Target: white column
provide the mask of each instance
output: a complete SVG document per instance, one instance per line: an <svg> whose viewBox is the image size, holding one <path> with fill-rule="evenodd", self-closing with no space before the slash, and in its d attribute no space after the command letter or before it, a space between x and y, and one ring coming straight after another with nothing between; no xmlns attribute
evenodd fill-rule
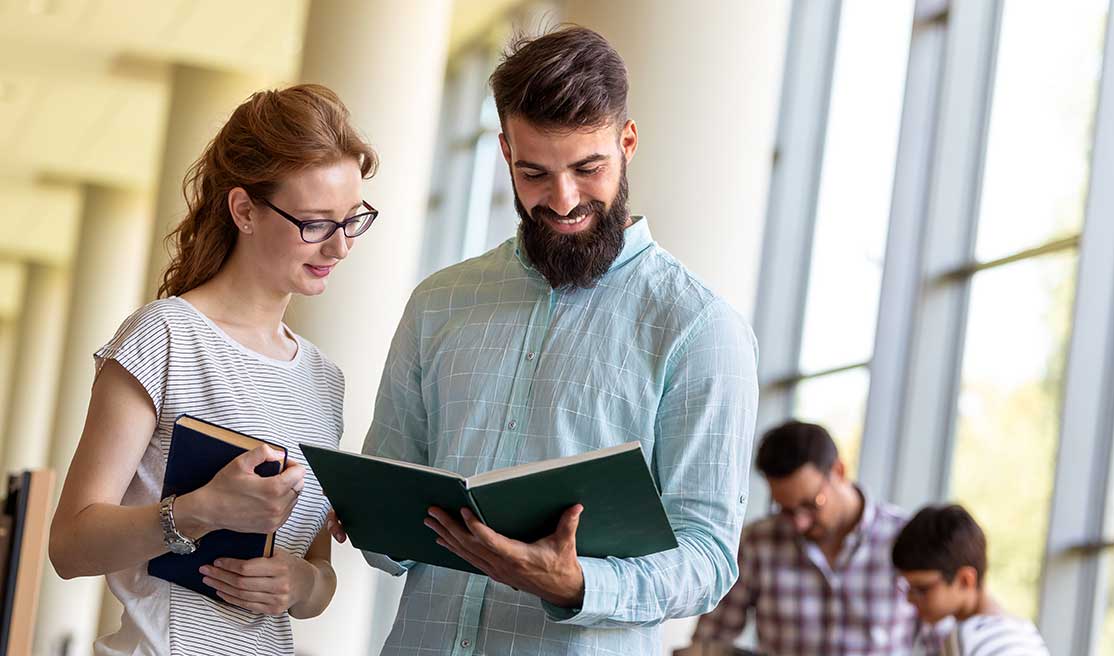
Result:
<svg viewBox="0 0 1114 656"><path fill-rule="evenodd" d="M216 71L184 65L175 65L172 76L166 138L159 175L155 216L156 220L145 272L146 286L144 300L153 300L164 269L170 258L164 239L186 214L182 183L187 170L203 153L204 149L227 120L233 110L254 92L268 87L270 83L266 77Z"/></svg>
<svg viewBox="0 0 1114 656"><path fill-rule="evenodd" d="M94 377L93 352L112 337L119 324L139 306L144 288L143 272L147 259L151 227L151 212L148 194L91 186L87 188L70 295L70 306L64 345L56 409L48 462L56 472L59 491L82 432ZM58 655L67 638L73 654L85 654L95 638L100 603L104 585L103 577L82 578L69 581L61 580L51 568L46 568L35 637L37 651Z"/></svg>
<svg viewBox="0 0 1114 656"><path fill-rule="evenodd" d="M66 319L70 273L65 267L31 263L28 267L24 306L20 320L17 353L12 376L12 392L5 430L3 469L8 471L46 466L50 443L50 432L58 383L62 341Z"/></svg>
<svg viewBox="0 0 1114 656"><path fill-rule="evenodd" d="M359 450L370 421L381 369L393 333L416 279L446 55L451 4L448 0L409 2L402 0L313 0L307 19L302 81L324 84L335 90L351 111L353 123L363 132L381 157L380 173L364 187L365 199L381 211L377 224L357 240L350 256L337 270L323 296L296 300L290 318L293 327L317 345L344 370L347 379L344 449ZM307 653L377 653L394 618L400 581L370 570L357 551L346 545L334 547L334 566L341 582L336 597L322 618L295 625L297 645Z"/></svg>
<svg viewBox="0 0 1114 656"><path fill-rule="evenodd" d="M2 317L0 321L0 455L4 449L5 435L3 431L8 416L9 402L11 395L14 365L18 343L18 319L14 317Z"/></svg>

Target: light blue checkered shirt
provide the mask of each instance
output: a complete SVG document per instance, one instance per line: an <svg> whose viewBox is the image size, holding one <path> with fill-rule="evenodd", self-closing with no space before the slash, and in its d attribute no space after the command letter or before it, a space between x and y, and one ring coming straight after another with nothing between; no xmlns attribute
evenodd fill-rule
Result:
<svg viewBox="0 0 1114 656"><path fill-rule="evenodd" d="M697 615L712 609L738 577L736 554L744 511L758 394L755 337L740 316L652 240L647 221L639 217L625 232L625 248L594 289L557 292L528 263L514 238L485 254L434 274L415 289L391 345L364 453L445 468L465 475L637 441L641 442L679 544L676 549L640 558L581 558L586 593L581 609L562 610L486 577L364 553L370 564L396 575L409 571L396 621L382 653L391 655L614 654L645 656L661 653L660 623L666 619Z"/></svg>

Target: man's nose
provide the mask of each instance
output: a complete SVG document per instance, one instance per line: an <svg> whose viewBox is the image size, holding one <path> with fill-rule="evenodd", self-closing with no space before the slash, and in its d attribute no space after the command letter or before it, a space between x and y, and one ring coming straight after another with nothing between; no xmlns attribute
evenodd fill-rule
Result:
<svg viewBox="0 0 1114 656"><path fill-rule="evenodd" d="M580 195L575 183L565 175L557 175L554 180L552 192L548 204L549 208L561 216L566 216L580 204Z"/></svg>

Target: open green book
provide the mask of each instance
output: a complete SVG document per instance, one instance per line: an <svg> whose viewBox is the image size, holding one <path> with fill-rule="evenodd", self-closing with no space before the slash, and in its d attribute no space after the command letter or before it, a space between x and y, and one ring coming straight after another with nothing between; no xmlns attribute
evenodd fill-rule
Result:
<svg viewBox="0 0 1114 656"><path fill-rule="evenodd" d="M363 550L383 554L397 560L410 560L476 573L476 569L436 543L436 534L422 523L433 505L455 514L467 506L492 529L505 536L530 543L553 533L564 510L580 502L584 507L577 533L577 554L592 557L636 557L676 548L677 542L638 442L630 443L577 455L495 470L470 477L423 465L304 445L301 449L354 545Z"/></svg>

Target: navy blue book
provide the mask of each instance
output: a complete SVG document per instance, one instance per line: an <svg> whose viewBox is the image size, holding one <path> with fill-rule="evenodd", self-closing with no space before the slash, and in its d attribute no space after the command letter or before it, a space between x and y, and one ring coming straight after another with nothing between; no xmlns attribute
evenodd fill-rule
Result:
<svg viewBox="0 0 1114 656"><path fill-rule="evenodd" d="M270 461L261 464L254 470L259 476L275 476L285 469L287 456L285 448L222 427L188 415L183 414L176 419L172 434L161 498L174 494L182 495L200 488L212 480L219 471L238 456L263 444L267 444L283 454L282 462ZM244 533L227 530L218 530L205 535L198 543L198 550L186 555L167 553L148 561L148 574L154 576L223 602L213 588L203 583L199 568L204 565L210 565L218 558L248 559L271 556L273 552L274 534Z"/></svg>

